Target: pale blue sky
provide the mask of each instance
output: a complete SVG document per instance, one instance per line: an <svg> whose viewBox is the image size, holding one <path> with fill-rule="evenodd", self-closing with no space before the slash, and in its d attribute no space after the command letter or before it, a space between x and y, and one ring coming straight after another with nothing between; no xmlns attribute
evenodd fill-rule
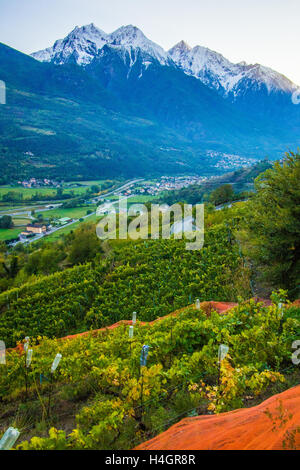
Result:
<svg viewBox="0 0 300 470"><path fill-rule="evenodd" d="M249 63L260 63L281 72L300 85L300 65L299 56L300 34L300 0L0 0L0 41L26 53L32 52L52 45L56 39L65 37L74 27L93 22L100 28L109 33L122 25L133 24L143 30L147 37L158 43L167 50L183 38L190 46L200 45L205 46L222 53L226 57L234 62L244 60Z"/></svg>

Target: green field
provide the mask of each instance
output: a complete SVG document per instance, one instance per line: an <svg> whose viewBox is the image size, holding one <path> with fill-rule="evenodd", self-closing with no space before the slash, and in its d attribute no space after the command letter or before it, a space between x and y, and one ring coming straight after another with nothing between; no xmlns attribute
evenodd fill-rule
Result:
<svg viewBox="0 0 300 470"><path fill-rule="evenodd" d="M99 185L101 186L104 183L110 182L112 186L116 182L113 180L93 180L91 181L76 181L65 183L65 187L73 186L79 184L86 186Z"/></svg>
<svg viewBox="0 0 300 470"><path fill-rule="evenodd" d="M143 203L155 201L159 199L159 196L145 195L135 195L132 197L128 198L128 203ZM118 201L119 197L120 196L110 196L107 198L111 201Z"/></svg>
<svg viewBox="0 0 300 470"><path fill-rule="evenodd" d="M38 193L44 196L53 196L57 193L57 189L52 187L30 188L25 188L21 186L16 186L4 185L0 187L0 201L4 195L11 191L21 193L23 196L23 201L25 201L33 196ZM101 187L102 184L106 182L106 180L97 180L93 181L72 182L64 184L63 188L62 188L65 194L72 192L78 196L85 193L87 189L93 185L98 185ZM81 184L82 186L77 187L77 184ZM114 182L109 180L113 186Z"/></svg>
<svg viewBox="0 0 300 470"><path fill-rule="evenodd" d="M73 208L67 209L69 208L59 208L51 210L44 212L36 212L36 216L41 215L45 218L53 217L56 218L61 218L68 217L74 219L80 218L86 215L87 215L87 211L90 210L95 211L96 209L96 205L85 205L87 206Z"/></svg>
<svg viewBox="0 0 300 470"><path fill-rule="evenodd" d="M132 204L133 203L143 203L155 201L159 199L159 196L145 195L137 195L132 197L131 197L128 202L128 203Z"/></svg>
<svg viewBox="0 0 300 470"><path fill-rule="evenodd" d="M25 226L32 221L28 218L22 217L13 217L13 222L15 227L20 227Z"/></svg>
<svg viewBox="0 0 300 470"><path fill-rule="evenodd" d="M17 238L20 233L24 230L24 227L15 227L11 229L0 229L0 241L3 241L12 239Z"/></svg>

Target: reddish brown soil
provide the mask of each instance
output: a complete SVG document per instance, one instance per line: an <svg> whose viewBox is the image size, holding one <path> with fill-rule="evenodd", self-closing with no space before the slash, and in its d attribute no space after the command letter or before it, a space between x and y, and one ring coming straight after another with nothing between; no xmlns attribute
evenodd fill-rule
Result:
<svg viewBox="0 0 300 470"><path fill-rule="evenodd" d="M238 304L230 302L211 302L204 302L200 304L202 308L206 311L208 307L212 310L214 310L221 314L222 314L233 308ZM76 337L91 334L97 335L97 333L102 332L108 330L112 330L122 325L131 325L133 321L129 320L123 320L107 327L96 330L89 331L82 333L68 336L60 339L64 340L76 338ZM176 316L187 309L188 307L183 308L178 310L170 314L163 317L159 317L153 321L148 322L150 325L170 316ZM142 325L148 324L145 322L138 322ZM195 305L191 305L193 306L189 306L192 307Z"/></svg>
<svg viewBox="0 0 300 470"><path fill-rule="evenodd" d="M201 308L207 313L213 310L217 311L218 313L223 314L235 307L238 304L230 302L213 302L204 302L200 304ZM87 331L85 332L67 336L59 339L60 340L71 340L81 336L85 336L91 334L97 336L98 333L107 331L108 330L112 330L123 325L131 325L133 321L129 320L123 320L107 327L95 330ZM161 317L159 317L153 321L148 323L149 324L153 324L161 320L170 316L176 316L190 307L195 307L194 303L193 305L182 308L175 311L168 315ZM16 348L11 348L11 350L14 349L21 353L23 350L23 344L20 343ZM142 325L146 325L148 322L138 322Z"/></svg>

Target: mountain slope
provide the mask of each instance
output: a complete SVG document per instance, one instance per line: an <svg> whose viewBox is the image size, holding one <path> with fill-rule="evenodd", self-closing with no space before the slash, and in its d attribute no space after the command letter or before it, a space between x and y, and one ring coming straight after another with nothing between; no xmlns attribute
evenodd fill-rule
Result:
<svg viewBox="0 0 300 470"><path fill-rule="evenodd" d="M4 45L0 45L0 72L7 85L7 105L0 108L0 157L3 182L12 177L20 178L28 175L70 178L93 177L97 174L111 176L121 173L125 176L170 173L187 173L208 171L211 165L206 153L206 147L230 152L238 148L249 154L259 136L256 131L248 149L243 136L247 136L251 125L246 119L238 119L235 110L214 92L192 77L188 77L179 70L163 66L157 60L149 67L145 67L141 51L136 51L135 63L128 69L132 57L128 51L124 64L123 53L106 44L101 55L84 68L72 63L61 66L50 63L41 63ZM28 157L28 152L34 153L33 157Z"/></svg>
<svg viewBox="0 0 300 470"><path fill-rule="evenodd" d="M65 38L56 42L53 47L35 54L32 58L0 44L0 76L6 83L8 91L8 104L0 107L0 158L3 182L13 177L34 176L47 176L69 178L122 175L127 176L198 172L210 174L222 171L223 155L229 161L240 161L244 164L263 157L278 158L285 151L298 145L300 126L300 108L291 104L289 93L282 90L270 94L266 85L256 88L257 82L250 83L248 75L242 77L246 81L239 93L239 100L228 99L227 93L221 93L221 82L204 83L204 79L183 69L184 56L195 52L182 42L170 54L145 37L139 29L131 25L120 28L112 34L107 34L92 25L76 28ZM198 48L199 54L209 57L214 65L219 59L221 69L226 66L230 72L230 63ZM28 159L28 152L35 154ZM211 79L217 80L217 73Z"/></svg>
<svg viewBox="0 0 300 470"><path fill-rule="evenodd" d="M291 93L296 89L296 85L284 76L271 69L258 64L252 65L248 65L244 62L236 64L232 63L220 54L207 48L199 46L191 48L183 41L182 41L169 50L169 54L176 64L188 74L194 76L210 87L218 90L222 95L237 99L242 92L243 84L248 81L248 89L251 85L257 89L264 88L268 93L277 92Z"/></svg>
<svg viewBox="0 0 300 470"><path fill-rule="evenodd" d="M131 25L120 28L112 34L104 33L92 24L75 30L63 40L54 45L47 59L54 63L65 64L75 60L87 70L99 71L97 78L106 87L110 87L119 95L122 91L122 87L127 86L129 92L126 96L126 103L130 100L136 88L140 86L139 80L150 69L159 65L168 67L171 76L178 77L176 70L195 79L220 95L226 101L234 106L235 124L230 126L236 128L250 119L251 132L248 128L245 134L267 134L270 144L273 138L282 140L284 150L298 142L295 137L299 134L300 118L299 108L292 103L292 93L298 88L290 80L277 72L260 64L248 65L244 62L234 64L218 53L200 46L192 48L182 41L166 52L158 45L149 40L139 29ZM227 124L227 115L223 110L224 106L211 103L209 112L224 116L223 123ZM202 99L202 95L191 94L191 101L198 104ZM32 55L39 60L45 60L43 51ZM144 89L140 96L149 96L149 89ZM112 86L112 75L119 88ZM115 68L117 55L121 66ZM256 145L264 147L264 143L261 139ZM157 82L152 82L148 87L157 86ZM172 101L176 102L176 97L171 96ZM225 131L226 140L230 140ZM164 95L168 95L167 88ZM179 110L182 104L178 103ZM175 114L171 108L170 113ZM124 73L120 73L122 67Z"/></svg>
<svg viewBox="0 0 300 470"><path fill-rule="evenodd" d="M109 45L114 48L129 52L138 49L147 57L149 63L154 59L165 65L172 66L176 65L187 74L201 80L204 84L218 91L223 97L228 97L232 100L238 100L248 89L266 92L267 94L276 93L292 94L297 87L287 78L281 74L269 68L259 64L249 65L244 62L234 64L218 53L202 46L196 46L192 48L182 40L167 52L161 47L150 40L136 27L131 25L123 26L111 34L107 34L93 24L80 27L77 26L66 38L56 41L53 47L31 54L38 60L62 64L74 62L85 67L98 55L105 45Z"/></svg>
<svg viewBox="0 0 300 470"><path fill-rule="evenodd" d="M50 175L54 177L71 178L91 177L93 175L141 175L150 169L154 173L164 172L166 165L171 173L186 167L187 171L191 171L195 150L188 148L186 140L175 132L154 122L136 117L130 107L108 91L76 65L67 65L63 67L41 63L4 45L0 45L0 72L7 85L7 105L0 108L0 161L2 182L7 178L19 178L31 175ZM172 152L164 151L172 145L178 148L180 163L176 163L172 157ZM29 157L25 153L29 151L35 155ZM200 161L199 168L204 163Z"/></svg>

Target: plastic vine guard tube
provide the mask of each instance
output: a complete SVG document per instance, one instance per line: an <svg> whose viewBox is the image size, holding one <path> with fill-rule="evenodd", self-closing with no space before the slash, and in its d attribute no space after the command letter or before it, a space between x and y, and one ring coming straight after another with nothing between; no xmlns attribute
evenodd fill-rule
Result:
<svg viewBox="0 0 300 470"><path fill-rule="evenodd" d="M219 346L218 357L218 361L219 363L223 361L228 353L229 349L229 347L223 344Z"/></svg>
<svg viewBox="0 0 300 470"><path fill-rule="evenodd" d="M51 373L55 373L54 372L57 368L61 360L62 356L62 355L58 353L55 358L52 364L51 369Z"/></svg>
<svg viewBox="0 0 300 470"><path fill-rule="evenodd" d="M26 367L29 368L31 364L33 352L32 348L31 350L30 348L27 352L26 363Z"/></svg>
<svg viewBox="0 0 300 470"><path fill-rule="evenodd" d="M0 441L0 450L10 450L14 445L20 434L20 432L15 428L11 427L7 429L7 430Z"/></svg>

